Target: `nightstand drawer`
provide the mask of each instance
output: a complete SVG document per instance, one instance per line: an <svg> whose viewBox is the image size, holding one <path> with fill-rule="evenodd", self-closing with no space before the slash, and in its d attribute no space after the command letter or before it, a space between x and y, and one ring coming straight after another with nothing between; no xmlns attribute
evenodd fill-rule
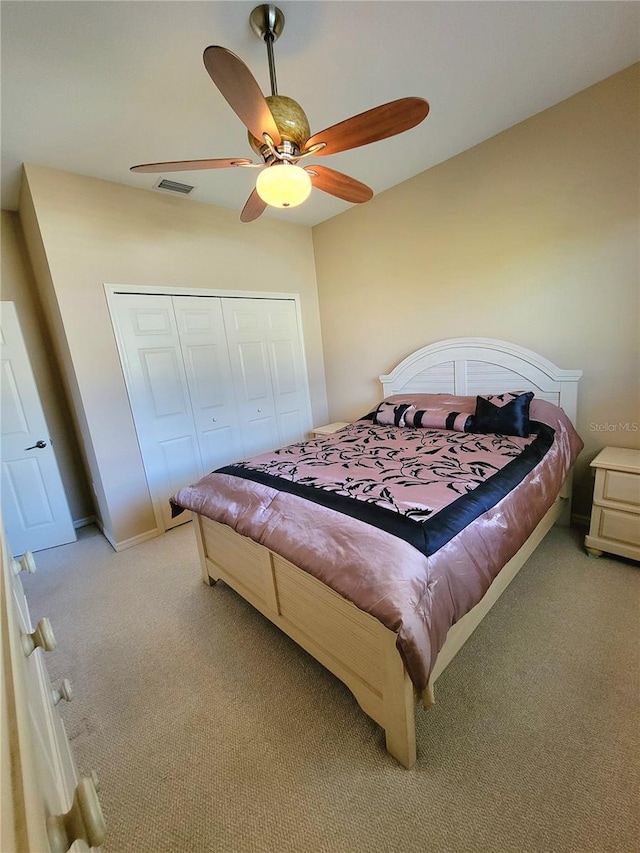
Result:
<svg viewBox="0 0 640 853"><path fill-rule="evenodd" d="M606 501L630 504L640 507L640 475L619 471L605 470L601 498ZM597 495L596 500L601 497Z"/></svg>
<svg viewBox="0 0 640 853"><path fill-rule="evenodd" d="M599 509L599 518L597 519L595 535L601 538L631 545L640 546L640 516L627 513L603 507Z"/></svg>

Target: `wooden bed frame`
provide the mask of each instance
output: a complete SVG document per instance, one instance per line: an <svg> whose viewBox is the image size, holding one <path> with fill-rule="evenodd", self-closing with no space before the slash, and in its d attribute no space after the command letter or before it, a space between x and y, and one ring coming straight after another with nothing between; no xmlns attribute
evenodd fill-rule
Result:
<svg viewBox="0 0 640 853"><path fill-rule="evenodd" d="M396 647L396 634L312 576L265 547L236 533L231 528L193 513L204 582L223 580L335 675L351 690L362 709L385 730L387 750L404 766L410 768L416 761L414 689ZM481 338L457 338L428 345L404 359L389 375L380 377L385 397L403 393L444 393L467 395L533 390L537 396L562 407L574 424L576 419L577 384L583 372L576 370L563 370L537 354L506 342ZM450 629L422 699L426 708L433 702L433 684L557 520L569 520L571 485L568 477L560 496L516 555L505 565L481 601Z"/></svg>

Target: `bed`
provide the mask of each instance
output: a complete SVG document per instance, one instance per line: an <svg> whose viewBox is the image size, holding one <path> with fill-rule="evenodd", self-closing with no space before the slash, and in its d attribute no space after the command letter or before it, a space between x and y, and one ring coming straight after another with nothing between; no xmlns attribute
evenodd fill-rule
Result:
<svg viewBox="0 0 640 853"><path fill-rule="evenodd" d="M172 501L176 511L192 509L204 582L224 581L348 686L364 712L383 728L388 752L408 769L416 762L415 713L417 700L427 708L434 702L434 683L555 522L570 519L571 466L583 444L571 426L576 417L579 370L563 370L541 356L514 344L486 338L456 338L428 345L408 356L389 374L380 377L384 397L376 409L340 432L224 468L179 491ZM445 471L445 478L431 487L454 491L453 508L434 513L416 500L405 514L387 509L396 484L412 469L404 442L418 442L424 455L471 468L476 476L473 487L458 488L458 480ZM441 430L418 422L435 400L441 409L467 413L481 395L496 403L531 400L532 436L481 434L460 428ZM348 472L353 456L383 468L389 485L374 496L345 494L345 479L330 488L315 488L327 461ZM378 447L389 446L403 477L389 477L388 461L378 462ZM527 457L529 467L517 482L489 500L490 491L515 476ZM456 520L444 537L439 518ZM496 465L496 452L505 458Z"/></svg>

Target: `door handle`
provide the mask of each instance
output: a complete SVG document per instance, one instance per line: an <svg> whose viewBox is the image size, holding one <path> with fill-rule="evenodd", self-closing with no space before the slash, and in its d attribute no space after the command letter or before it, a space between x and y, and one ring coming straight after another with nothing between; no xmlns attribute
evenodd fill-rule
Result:
<svg viewBox="0 0 640 853"><path fill-rule="evenodd" d="M41 440L38 440L35 445L32 446L24 449L26 450L37 449L43 449L47 446L45 441Z"/></svg>

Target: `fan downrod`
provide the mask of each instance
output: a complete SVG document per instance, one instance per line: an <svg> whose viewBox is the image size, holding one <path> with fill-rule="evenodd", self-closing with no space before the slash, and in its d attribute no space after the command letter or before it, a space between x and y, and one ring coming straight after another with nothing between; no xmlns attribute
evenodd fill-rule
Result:
<svg viewBox="0 0 640 853"><path fill-rule="evenodd" d="M273 4L263 4L254 8L250 15L250 24L253 32L266 43L270 78L271 93L273 97L278 94L273 47L274 42L278 39L284 27L285 20L283 12Z"/></svg>

